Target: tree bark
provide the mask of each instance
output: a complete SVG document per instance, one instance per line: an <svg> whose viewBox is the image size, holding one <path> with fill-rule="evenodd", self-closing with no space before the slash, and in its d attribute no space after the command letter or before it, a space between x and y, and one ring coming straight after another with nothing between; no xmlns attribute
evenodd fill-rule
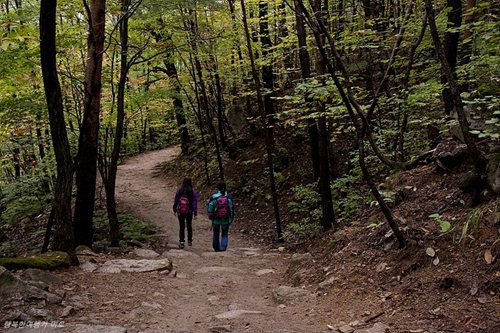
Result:
<svg viewBox="0 0 500 333"><path fill-rule="evenodd" d="M274 175L273 156L273 145L271 128L268 122L262 90L262 88L259 75L256 68L254 55L251 43L252 39L249 30L247 19L246 9L244 0L240 0L242 9L242 16L247 46L252 72L252 76L254 81L257 98L258 107L265 136L265 143L267 155L267 167L269 170L269 178L273 201L276 228L278 240L282 240L282 230L280 216L277 193Z"/></svg>
<svg viewBox="0 0 500 333"><path fill-rule="evenodd" d="M329 149L330 137L327 128L327 121L326 116L325 103L321 101L317 101L316 111L319 113L318 122L318 128L319 138L318 142L319 158L319 190L321 198L322 214L322 218L321 223L324 230L331 229L335 222L335 217L333 207L333 202L330 184L331 179L330 172L330 162ZM316 73L321 84L325 86L324 78L326 71L326 63L318 50L316 56ZM327 8L326 4L323 8L323 0L315 0L313 9L315 13L316 20L324 22L325 18L324 8ZM323 47L326 38L322 35L317 42Z"/></svg>
<svg viewBox="0 0 500 333"><path fill-rule="evenodd" d="M78 149L78 155L76 161L76 183L77 189L74 218L75 241L77 245L92 246L93 232L93 217L95 202L98 142L99 120L102 85L101 81L102 71L102 64L105 35L105 0L92 0L89 5L85 2L89 20L88 48L85 81L85 100L84 113L80 130Z"/></svg>
<svg viewBox="0 0 500 333"><path fill-rule="evenodd" d="M453 104L464 140L470 155L475 164L476 170L479 174L484 174L486 166L486 159L479 150L474 139L474 138L470 132L470 127L469 122L463 108L463 104L457 82L452 68L449 63L439 37L435 20L435 15L432 3L432 0L425 0L425 8L427 13L430 31L435 49L441 64L442 70L446 78Z"/></svg>
<svg viewBox="0 0 500 333"><path fill-rule="evenodd" d="M457 31L449 31L449 29L456 29L460 28L462 21L462 15L461 0L447 0L447 7L451 8L447 15L447 30L444 37L444 46L443 44L446 60L454 76L457 63L458 49L460 33ZM454 98L449 87L444 88L442 93L446 114L450 115L454 108ZM442 84L447 82L446 74L442 74Z"/></svg>
<svg viewBox="0 0 500 333"><path fill-rule="evenodd" d="M71 256L73 263L77 263L78 261L74 252L74 236L73 231L71 206L73 179L73 171L69 141L67 135L63 106L61 89L58 77L56 61L56 14L57 0L41 0L40 19L40 36L41 66L49 119L51 136L53 144L57 167L57 180L55 190L53 205L54 214L53 219L54 223L54 235L52 245L53 250L67 251Z"/></svg>
<svg viewBox="0 0 500 333"><path fill-rule="evenodd" d="M299 51L299 59L303 81L309 79L311 75L311 63L309 53L307 49L307 37L305 25L301 13L296 9L299 7L297 3L298 0L294 0L296 24L296 28ZM319 177L320 170L319 163L320 160L318 144L319 140L318 128L315 120L309 117L307 124L309 139L309 147L313 169L313 181L316 181ZM310 104L312 102L310 98L306 100L306 104Z"/></svg>

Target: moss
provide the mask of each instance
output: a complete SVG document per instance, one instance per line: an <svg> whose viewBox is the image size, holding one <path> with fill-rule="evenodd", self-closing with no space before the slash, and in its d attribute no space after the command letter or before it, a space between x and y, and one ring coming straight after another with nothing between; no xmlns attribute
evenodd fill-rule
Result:
<svg viewBox="0 0 500 333"><path fill-rule="evenodd" d="M68 254L64 252L55 251L42 254L34 254L27 257L0 258L0 266L3 266L9 270L14 269L34 268L41 269L53 269L61 267L70 267L70 258Z"/></svg>

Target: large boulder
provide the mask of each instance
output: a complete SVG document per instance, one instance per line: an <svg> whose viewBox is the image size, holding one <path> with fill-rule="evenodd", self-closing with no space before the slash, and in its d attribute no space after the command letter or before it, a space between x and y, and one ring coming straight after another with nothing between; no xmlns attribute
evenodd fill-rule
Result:
<svg viewBox="0 0 500 333"><path fill-rule="evenodd" d="M34 299L41 299L53 304L61 303L62 298L59 296L30 285L24 281L18 278L5 268L0 265L0 307L7 304L14 300L27 299L25 300Z"/></svg>
<svg viewBox="0 0 500 333"><path fill-rule="evenodd" d="M71 263L69 255L65 252L54 251L41 254L33 254L29 256L25 257L4 258L0 258L0 266L3 266L8 269L22 269L26 268L47 269L54 269L62 267L69 267Z"/></svg>

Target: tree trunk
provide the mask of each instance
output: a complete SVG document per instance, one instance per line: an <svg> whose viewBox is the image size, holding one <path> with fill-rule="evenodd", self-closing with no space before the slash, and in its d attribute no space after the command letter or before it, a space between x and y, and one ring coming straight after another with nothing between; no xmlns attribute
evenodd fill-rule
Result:
<svg viewBox="0 0 500 333"><path fill-rule="evenodd" d="M92 246L93 232L93 215L95 203L97 162L99 122L99 118L101 103L101 95L102 85L101 81L103 52L105 36L105 0L93 0L89 5L85 2L89 20L88 50L85 80L85 100L84 113L80 130L76 171L76 183L77 189L74 219L75 241L77 245Z"/></svg>
<svg viewBox="0 0 500 333"><path fill-rule="evenodd" d="M270 184L273 200L277 234L278 240L282 240L282 230L280 216L277 193L274 175L273 156L273 145L271 128L268 122L262 91L260 79L257 70L251 43L252 38L249 31L246 13L245 1L241 0L242 16L246 40L251 66L253 79L255 84L255 88L257 95L258 108L260 113L262 124L265 134L265 143L267 155L267 167L269 170Z"/></svg>
<svg viewBox="0 0 500 333"><path fill-rule="evenodd" d="M201 109L205 111L206 120L213 138L219 170L219 178L224 181L224 171L222 159L219 142L216 129L213 123L212 118L210 114L210 107L205 82L203 76L203 72L201 64L198 56L197 35L197 26L195 20L191 19L189 22L189 27L191 35L191 45L193 52L193 58L201 96L200 100L201 104Z"/></svg>
<svg viewBox="0 0 500 333"><path fill-rule="evenodd" d="M116 207L116 199L115 194L117 170L120 154L123 132L125 116L125 91L129 68L128 57L128 24L130 15L129 12L131 0L121 0L121 11L122 15L119 26L121 51L120 54L120 71L117 94L117 120L113 148L107 174L108 176L105 181L106 203L107 212L110 230L109 239L112 246L118 246L121 237L119 224Z"/></svg>
<svg viewBox="0 0 500 333"><path fill-rule="evenodd" d="M307 38L305 26L303 18L298 9L297 0L294 0L296 24L299 52L299 59L303 81L309 79L311 75L311 66L309 53L307 49ZM319 161L320 161L318 144L319 140L318 128L315 119L309 119L307 124L309 139L309 147L311 155L311 159L313 168L313 181L316 181L319 177L320 172ZM311 99L306 97L306 104L311 104Z"/></svg>
<svg viewBox="0 0 500 333"><path fill-rule="evenodd" d="M157 42L163 41L167 43L166 47L168 51L165 55L163 62L165 68L164 72L170 79L171 86L174 91L174 95L172 97L174 110L176 121L179 131L181 142L181 150L183 154L187 154L189 151L189 141L190 143L189 132L187 126L186 112L181 97L181 89L178 77L177 68L172 60L173 52L169 49L174 47L172 40L171 35L168 35L152 32ZM160 28L163 29L165 25L163 20L159 19Z"/></svg>
<svg viewBox="0 0 500 333"><path fill-rule="evenodd" d="M484 174L486 166L486 159L479 150L475 142L474 138L470 132L470 126L463 108L463 105L458 86L453 70L449 63L439 37L434 16L435 15L432 3L432 0L425 0L425 6L428 18L429 26L434 46L446 78L454 108L458 118L458 120L463 137L469 153L475 164L476 170L479 174Z"/></svg>
<svg viewBox="0 0 500 333"><path fill-rule="evenodd" d="M319 156L319 190L321 198L322 212L322 218L321 223L325 231L326 230L331 229L335 221L332 195L330 185L331 176L330 175L330 167L329 149L330 137L327 129L327 125L325 105L323 101L317 101L317 105L316 110L319 114L318 123L318 128L319 138L318 142ZM316 58L316 73L321 84L325 85L324 79L323 79L326 73L326 64L319 51L317 51ZM314 11L317 20L325 21L325 14L322 7L323 1L321 0L315 0L314 5ZM318 42L321 43L322 48L326 40L323 35Z"/></svg>
<svg viewBox="0 0 500 333"><path fill-rule="evenodd" d="M53 203L54 215L54 236L51 249L56 250L67 251L71 257L74 264L78 261L74 253L74 236L71 215L71 204L73 180L73 173L70 147L67 135L63 106L61 89L57 73L56 56L56 14L57 0L41 0L40 19L40 36L41 66L50 125L51 134L57 166L57 179Z"/></svg>
<svg viewBox="0 0 500 333"><path fill-rule="evenodd" d="M456 29L460 28L462 20L462 15L461 0L447 0L447 7L451 8L447 15L447 30L444 37L444 49L446 60L454 76L457 63L458 49L460 33L457 31L449 31L448 29ZM450 115L454 108L454 98L449 87L445 87L442 92L446 115ZM441 83L446 83L447 81L446 76L443 72Z"/></svg>

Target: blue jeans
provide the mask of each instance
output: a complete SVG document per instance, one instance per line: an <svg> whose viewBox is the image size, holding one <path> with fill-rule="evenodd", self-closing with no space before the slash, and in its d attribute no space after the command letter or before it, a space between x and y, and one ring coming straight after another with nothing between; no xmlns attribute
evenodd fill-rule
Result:
<svg viewBox="0 0 500 333"><path fill-rule="evenodd" d="M213 224L213 240L212 244L215 251L215 252L226 251L228 244L228 236L229 224ZM220 236L221 233L221 238Z"/></svg>

